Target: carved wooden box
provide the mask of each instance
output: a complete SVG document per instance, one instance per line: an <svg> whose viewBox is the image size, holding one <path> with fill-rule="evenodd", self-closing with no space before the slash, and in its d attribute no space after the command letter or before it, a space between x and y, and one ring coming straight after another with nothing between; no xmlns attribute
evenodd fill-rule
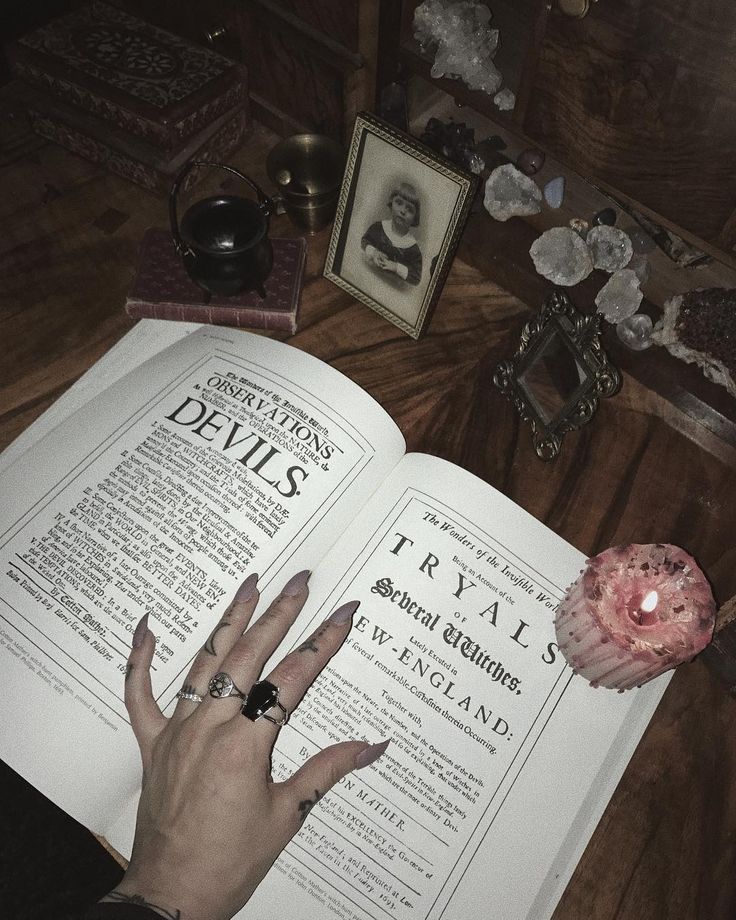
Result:
<svg viewBox="0 0 736 920"><path fill-rule="evenodd" d="M54 20L14 43L8 49L13 71L23 83L22 91L35 131L150 189L167 190L177 170L188 158L225 159L242 141L249 123L245 67L104 3L95 3Z"/></svg>

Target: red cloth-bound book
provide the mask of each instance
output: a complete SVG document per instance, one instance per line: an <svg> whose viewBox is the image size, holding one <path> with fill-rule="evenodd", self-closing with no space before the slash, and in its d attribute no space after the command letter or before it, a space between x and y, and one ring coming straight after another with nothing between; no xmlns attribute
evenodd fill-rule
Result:
<svg viewBox="0 0 736 920"><path fill-rule="evenodd" d="M190 279L176 251L169 231L149 229L142 240L137 274L128 293L125 310L133 318L149 318L206 323L210 324L296 332L300 297L306 254L306 241L302 238L272 240L274 259L272 271L265 283L266 298L262 298L254 290L230 297L212 296L208 302L206 293Z"/></svg>

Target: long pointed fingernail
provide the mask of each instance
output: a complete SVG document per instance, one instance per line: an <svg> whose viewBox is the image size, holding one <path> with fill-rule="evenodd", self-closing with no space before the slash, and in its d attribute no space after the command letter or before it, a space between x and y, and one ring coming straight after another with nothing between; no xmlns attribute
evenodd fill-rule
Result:
<svg viewBox="0 0 736 920"><path fill-rule="evenodd" d="M253 598L255 593L259 576L255 573L251 573L242 583L237 590L235 597L235 601L240 602L248 601Z"/></svg>
<svg viewBox="0 0 736 920"><path fill-rule="evenodd" d="M132 641L132 647L135 649L139 648L142 644L147 633L148 613L147 613L142 616L137 625L133 634Z"/></svg>
<svg viewBox="0 0 736 920"><path fill-rule="evenodd" d="M360 602L358 601L350 601L337 608L330 616L328 620L331 624L342 625L349 621L359 606Z"/></svg>
<svg viewBox="0 0 736 920"><path fill-rule="evenodd" d="M376 761L386 750L392 739L388 739L382 742L366 746L363 750L358 753L355 760L355 765L356 769L361 769Z"/></svg>
<svg viewBox="0 0 736 920"><path fill-rule="evenodd" d="M295 597L303 591L307 584L311 575L311 570L302 570L291 577L282 590L282 596L289 597Z"/></svg>

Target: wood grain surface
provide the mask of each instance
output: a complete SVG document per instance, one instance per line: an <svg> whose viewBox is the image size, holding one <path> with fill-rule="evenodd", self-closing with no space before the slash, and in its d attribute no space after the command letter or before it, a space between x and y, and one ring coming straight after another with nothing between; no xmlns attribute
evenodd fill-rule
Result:
<svg viewBox="0 0 736 920"><path fill-rule="evenodd" d="M733 79L735 8L729 0L626 0L592 3L583 20L561 15L556 0L501 0L487 5L493 10L491 26L500 28L501 45L494 61L518 99L512 112L500 112L489 93L468 89L463 80L431 76L434 48L422 49L413 37L413 13L421 0L384 0L382 18L387 18L401 5L401 28L383 30L379 52L379 85L397 78L395 60L404 79L412 74L509 130L524 144L539 146L581 176L677 233L734 264L736 237L736 174L732 168L736 145L736 92Z"/></svg>
<svg viewBox="0 0 736 920"><path fill-rule="evenodd" d="M641 380L626 373L621 394L603 403L591 426L566 437L560 458L548 465L534 454L529 430L490 383L494 364L513 353L523 323L538 305L517 299L461 259L456 260L426 336L417 343L321 277L329 230L310 238L300 330L290 342L334 365L370 392L396 419L412 450L425 450L461 465L502 491L586 554L620 542L670 541L691 550L711 578L719 603L736 594L736 455L736 450ZM0 150L2 176L0 257L2 370L0 380L0 447L9 443L134 324L122 310L134 271L137 246L147 226L166 227L166 202L51 145L22 143L20 115L14 115L13 149ZM730 920L736 917L736 702L700 660L679 669L585 853L555 915L555 920ZM275 137L259 127L233 163L268 188L263 160ZM294 229L284 216L273 222L273 235L294 236ZM203 197L206 181L192 195ZM220 179L213 170L212 190Z"/></svg>
<svg viewBox="0 0 736 920"><path fill-rule="evenodd" d="M321 0L252 0L248 4L233 0L211 0L206 4L185 0L123 0L126 6L144 19L244 63L248 69L251 109L255 117L281 135L313 131L347 141L357 111L371 105L375 92L374 58L377 29L378 5L371 0Z"/></svg>
<svg viewBox="0 0 736 920"><path fill-rule="evenodd" d="M731 166L736 148L736 92L733 79L734 31L736 27L736 7L727 0L623 0L617 3L592 3L590 13L581 21L550 14L524 124L525 131L585 176L593 175L703 239L718 243L736 206L736 176ZM720 245L731 249L732 241L726 232Z"/></svg>

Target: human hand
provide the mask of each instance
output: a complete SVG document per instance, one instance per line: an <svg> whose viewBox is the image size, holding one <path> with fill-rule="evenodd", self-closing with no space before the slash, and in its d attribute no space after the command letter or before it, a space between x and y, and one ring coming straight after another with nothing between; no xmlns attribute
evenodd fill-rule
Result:
<svg viewBox="0 0 736 920"><path fill-rule="evenodd" d="M247 692L305 604L309 572L295 574L266 612L246 631L259 599L256 574L247 578L193 663L182 689L204 697L201 703L180 698L170 720L162 714L152 695L150 669L156 642L143 617L135 632L125 687L125 701L142 756L143 783L130 866L118 887L103 899L143 904L176 920L227 920L242 907L316 802L349 771L370 764L384 752L389 741L372 745L358 740L335 744L314 755L285 782L273 783L270 772L270 756L279 727L263 717L254 722L241 714L242 699L234 695L218 699L206 692L210 681L219 672L230 674L235 687ZM314 679L347 637L357 601L340 606L302 645L285 657L266 679L279 688L278 698L290 715ZM279 720L283 712L275 707L267 714Z"/></svg>
<svg viewBox="0 0 736 920"><path fill-rule="evenodd" d="M370 244L367 244L363 250L365 259L370 266L379 267L379 260L383 255L377 248Z"/></svg>

